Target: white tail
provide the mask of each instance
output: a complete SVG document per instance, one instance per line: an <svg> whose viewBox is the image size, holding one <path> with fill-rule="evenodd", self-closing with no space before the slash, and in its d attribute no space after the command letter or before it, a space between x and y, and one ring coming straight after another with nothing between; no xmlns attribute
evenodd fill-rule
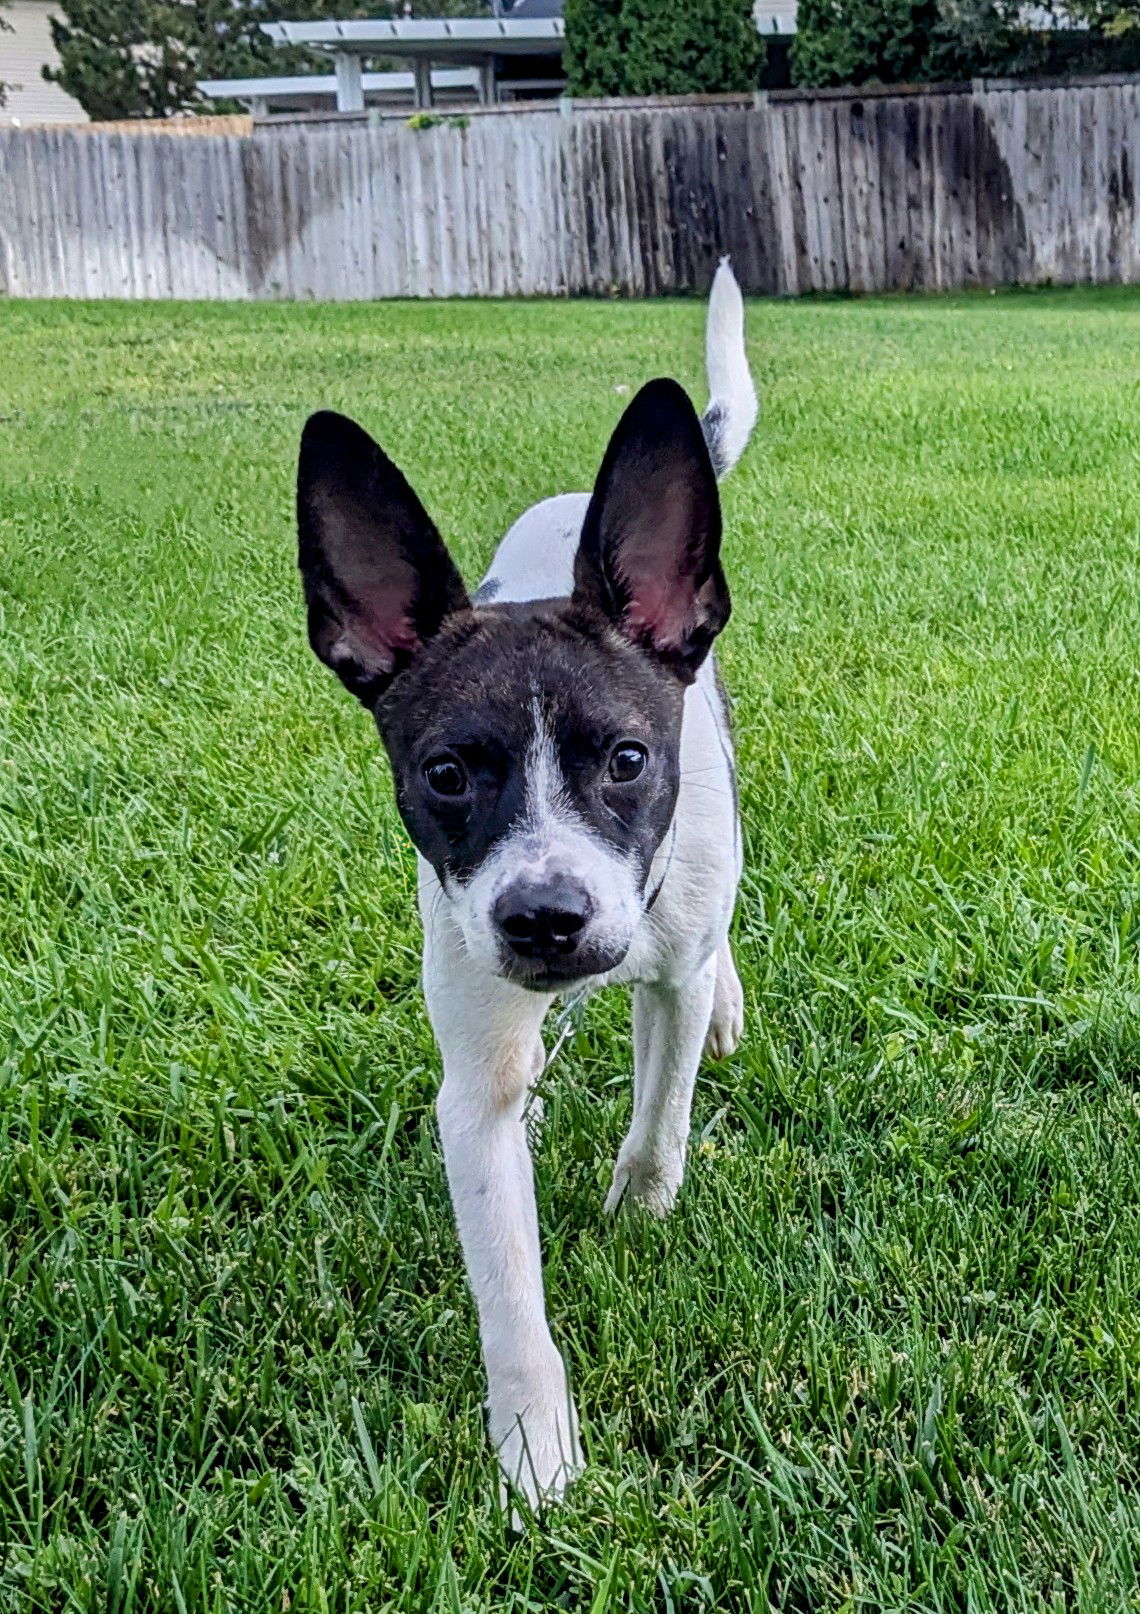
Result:
<svg viewBox="0 0 1140 1614"><path fill-rule="evenodd" d="M726 256L716 270L709 298L706 328L706 365L710 400L700 422L718 479L726 475L740 459L755 426L760 406L748 364L744 341L744 306L739 286Z"/></svg>

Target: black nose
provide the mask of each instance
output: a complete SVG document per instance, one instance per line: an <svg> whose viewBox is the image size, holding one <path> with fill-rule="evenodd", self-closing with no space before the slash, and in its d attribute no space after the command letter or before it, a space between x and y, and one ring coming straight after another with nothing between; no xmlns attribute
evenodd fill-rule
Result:
<svg viewBox="0 0 1140 1614"><path fill-rule="evenodd" d="M493 912L493 921L516 956L528 959L550 959L567 957L575 951L580 935L592 911L592 904L585 888L569 877L557 876L548 882L515 884L496 901Z"/></svg>

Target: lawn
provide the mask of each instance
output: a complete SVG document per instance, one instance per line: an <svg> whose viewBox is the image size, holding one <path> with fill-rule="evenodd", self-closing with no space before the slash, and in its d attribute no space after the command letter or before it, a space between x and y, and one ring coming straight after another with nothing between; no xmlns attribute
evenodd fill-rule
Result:
<svg viewBox="0 0 1140 1614"><path fill-rule="evenodd" d="M747 860L736 941L750 1019L741 1053L701 1078L687 1187L667 1224L600 1210L630 1102L627 1003L601 996L550 1072L536 1171L552 1323L577 1391L591 1467L565 1507L518 1538L506 1529L483 1436L478 1345L435 1137L436 1058L419 990L413 865L371 723L308 652L293 561L292 471L302 419L322 404L355 412L403 466L474 577L513 515L536 497L589 483L626 390L664 369L701 391L702 306L695 303L326 307L0 305L0 1609L132 1611L487 1610L1122 1611L1140 1602L1140 294L1044 294L752 305L748 336L764 399L761 433L724 492L735 613L721 655L736 706Z"/></svg>

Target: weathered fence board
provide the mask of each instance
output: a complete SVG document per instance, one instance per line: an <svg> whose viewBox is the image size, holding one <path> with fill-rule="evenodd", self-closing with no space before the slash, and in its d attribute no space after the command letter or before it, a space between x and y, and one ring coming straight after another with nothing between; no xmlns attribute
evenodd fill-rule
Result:
<svg viewBox="0 0 1140 1614"><path fill-rule="evenodd" d="M772 293L948 288L1018 282L1130 282L1140 279L1140 216L1135 193L1140 154L1140 85L1119 79L1073 87L979 86L926 93L775 97L766 102L531 110L412 127L403 122L295 126L189 138L116 131L0 130L0 291L12 296L364 299L393 296L645 294L706 288L719 256L729 251L748 290Z"/></svg>

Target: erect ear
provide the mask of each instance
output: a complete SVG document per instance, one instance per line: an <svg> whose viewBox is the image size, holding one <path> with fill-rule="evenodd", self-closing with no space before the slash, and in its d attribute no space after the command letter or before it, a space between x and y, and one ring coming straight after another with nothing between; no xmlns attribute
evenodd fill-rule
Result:
<svg viewBox="0 0 1140 1614"><path fill-rule="evenodd" d="M362 428L336 412L321 412L309 417L302 436L298 466L297 509L300 566L308 609L308 633L313 650L365 704L371 706L392 678L407 666L450 613L470 608L462 581L432 521L403 475Z"/></svg>
<svg viewBox="0 0 1140 1614"><path fill-rule="evenodd" d="M697 415L685 391L674 381L663 379L647 383L629 404L608 445L585 519L575 565L575 600L601 609L626 637L670 667L684 682L691 682L714 639L730 617L730 598L720 563L721 514L716 479Z"/></svg>

